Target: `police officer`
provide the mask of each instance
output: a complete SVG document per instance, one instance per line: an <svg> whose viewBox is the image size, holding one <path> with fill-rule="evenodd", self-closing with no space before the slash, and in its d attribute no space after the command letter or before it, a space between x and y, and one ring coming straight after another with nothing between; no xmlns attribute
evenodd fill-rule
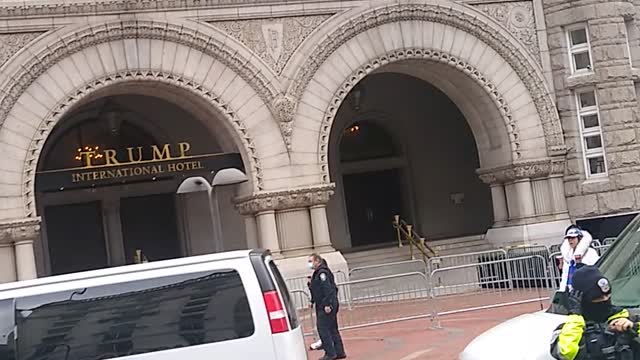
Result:
<svg viewBox="0 0 640 360"><path fill-rule="evenodd" d="M573 288L569 294L568 301L568 309L569 315L566 322L557 328L552 337L551 354L555 359L563 360L602 359L610 359L602 356L601 346L597 349L589 345L595 343L591 335L596 335L603 340L598 342L603 346L610 346L603 335L609 332L613 334L626 335L636 338L639 334L637 322L632 322L629 310L613 305L611 301L612 289L608 279L594 266L584 265L574 272L573 279ZM636 357L639 355L636 348L630 348ZM622 358L616 355L615 359ZM617 345L612 348L619 349ZM589 331L593 328L597 331ZM613 341L617 340L614 335Z"/></svg>
<svg viewBox="0 0 640 360"><path fill-rule="evenodd" d="M338 329L337 316L339 309L339 303L337 295L338 288L335 284L334 276L324 259L317 254L311 254L308 259L308 266L314 271L309 285L311 293L311 302L315 306L317 322L317 328L325 354L320 360L346 359L345 349Z"/></svg>

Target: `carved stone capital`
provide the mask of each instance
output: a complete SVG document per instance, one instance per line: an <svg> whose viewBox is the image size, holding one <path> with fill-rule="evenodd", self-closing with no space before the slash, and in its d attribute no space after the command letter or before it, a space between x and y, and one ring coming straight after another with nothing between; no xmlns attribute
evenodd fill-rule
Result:
<svg viewBox="0 0 640 360"><path fill-rule="evenodd" d="M265 211L275 211L299 208L305 208L323 204L326 204L334 193L335 185L333 184L319 186L281 191L259 193L252 196L235 199L236 209L243 215L253 215Z"/></svg>
<svg viewBox="0 0 640 360"><path fill-rule="evenodd" d="M40 226L41 220L38 216L37 218L22 219L12 220L0 223L0 244L10 244L25 241L35 241L40 235Z"/></svg>
<svg viewBox="0 0 640 360"><path fill-rule="evenodd" d="M544 178L553 175L560 175L564 173L564 169L565 163L564 159L558 158L548 158L546 159L516 163L506 166L488 169L477 169L476 172L481 180L487 184L507 183L524 179L529 179Z"/></svg>

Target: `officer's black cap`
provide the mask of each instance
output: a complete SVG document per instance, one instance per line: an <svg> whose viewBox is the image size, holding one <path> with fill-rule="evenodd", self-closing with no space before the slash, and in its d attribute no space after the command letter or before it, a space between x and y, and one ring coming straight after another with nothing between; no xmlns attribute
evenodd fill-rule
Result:
<svg viewBox="0 0 640 360"><path fill-rule="evenodd" d="M572 277L572 285L574 289L583 293L583 301L587 302L591 302L592 300L611 293L611 287L608 279L601 273L597 267L593 266L583 266L576 270Z"/></svg>

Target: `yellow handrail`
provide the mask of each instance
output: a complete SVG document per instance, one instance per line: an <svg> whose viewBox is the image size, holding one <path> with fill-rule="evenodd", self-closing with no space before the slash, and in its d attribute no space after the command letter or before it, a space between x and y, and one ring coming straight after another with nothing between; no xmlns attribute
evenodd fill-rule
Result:
<svg viewBox="0 0 640 360"><path fill-rule="evenodd" d="M423 257L426 259L437 256L437 253L430 247L426 244L425 239L417 233L412 225L407 223L401 219L399 215L395 215L394 218L393 225L396 230L399 246L400 247L404 246L403 239L409 243L411 258L414 259L413 248L414 246L421 252Z"/></svg>

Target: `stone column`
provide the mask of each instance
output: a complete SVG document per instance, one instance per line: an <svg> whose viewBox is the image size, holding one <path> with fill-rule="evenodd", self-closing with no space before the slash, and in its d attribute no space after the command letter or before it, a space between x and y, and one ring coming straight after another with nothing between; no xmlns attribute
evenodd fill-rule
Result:
<svg viewBox="0 0 640 360"><path fill-rule="evenodd" d="M255 216L251 215L245 215L244 218L246 235L247 243L247 248L251 249L255 249L260 247L259 242L259 235L257 221Z"/></svg>
<svg viewBox="0 0 640 360"><path fill-rule="evenodd" d="M493 206L494 222L497 223L501 223L508 220L509 216L504 185L495 183L490 185L491 189L491 193Z"/></svg>
<svg viewBox="0 0 640 360"><path fill-rule="evenodd" d="M12 253L15 255L14 270L8 269L10 275L6 278L14 278L18 280L28 280L37 278L37 271L35 255L33 245L40 237L40 224L41 220L38 216L37 218L21 219L10 221L0 224L0 243L8 244L12 243L14 248ZM5 257L11 255L11 251L5 249L3 252Z"/></svg>
<svg viewBox="0 0 640 360"><path fill-rule="evenodd" d="M313 245L316 252L326 252L335 251L331 243L326 210L326 205L322 204L311 206L310 210L313 233Z"/></svg>
<svg viewBox="0 0 640 360"><path fill-rule="evenodd" d="M279 256L281 251L278 236L275 214L275 210L268 210L259 213L256 215L260 242L260 247L270 250L274 256Z"/></svg>
<svg viewBox="0 0 640 360"><path fill-rule="evenodd" d="M28 280L37 278L37 271L35 261L35 256L33 248L34 240L23 240L15 243L16 267L18 280Z"/></svg>
<svg viewBox="0 0 640 360"><path fill-rule="evenodd" d="M13 282L17 280L16 268L15 263L15 256L14 247L13 243L9 242L0 243L0 283Z"/></svg>
<svg viewBox="0 0 640 360"><path fill-rule="evenodd" d="M520 218L530 217L535 215L535 209L533 193L531 182L531 180L527 178L523 179L516 180L512 185L514 190L508 195L514 196L513 202L511 203L513 207L517 209L517 216Z"/></svg>

